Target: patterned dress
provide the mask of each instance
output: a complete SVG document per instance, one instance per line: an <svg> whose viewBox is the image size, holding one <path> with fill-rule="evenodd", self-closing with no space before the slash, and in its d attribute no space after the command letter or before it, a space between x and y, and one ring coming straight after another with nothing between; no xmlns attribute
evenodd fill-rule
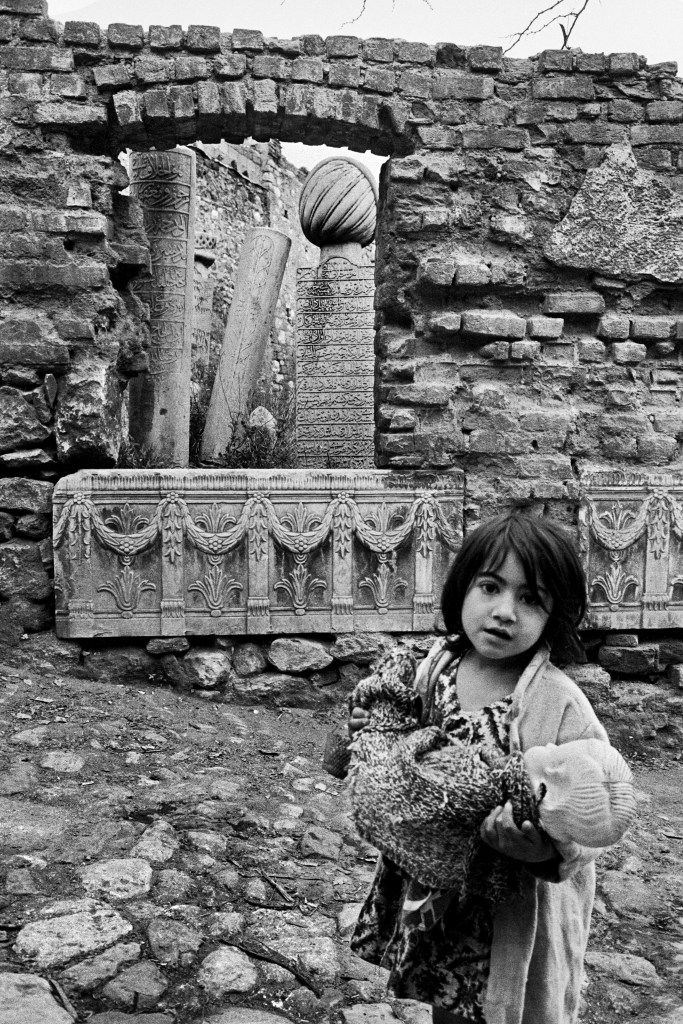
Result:
<svg viewBox="0 0 683 1024"><path fill-rule="evenodd" d="M478 1024L484 1024L482 1007L488 975L492 935L492 915L488 907L477 907L475 914L452 900L452 894L441 891L431 893L406 875L386 857L380 857L376 874L351 940L351 950L368 961L390 969L388 991L396 997L416 999L457 1013ZM457 661L441 674L435 686L430 723L439 726L462 742L496 749L500 753L509 754L509 728L506 718L512 699L511 694L496 703L473 712L463 712L456 694ZM418 913L406 909L422 904Z"/></svg>

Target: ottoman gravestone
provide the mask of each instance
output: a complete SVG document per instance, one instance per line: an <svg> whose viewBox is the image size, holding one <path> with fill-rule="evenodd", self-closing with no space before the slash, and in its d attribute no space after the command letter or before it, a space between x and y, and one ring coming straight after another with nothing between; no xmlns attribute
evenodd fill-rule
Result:
<svg viewBox="0 0 683 1024"><path fill-rule="evenodd" d="M151 339L149 354L149 371L133 379L130 385L130 435L137 444L153 449L164 465L187 467L189 456L190 380L192 335L196 172L195 153L180 146L176 150L132 154L130 164L131 194L140 202L150 246L151 278L139 288L141 297L149 303Z"/></svg>
<svg viewBox="0 0 683 1024"><path fill-rule="evenodd" d="M249 396L257 382L273 320L277 301L292 240L281 232L270 228L254 228L247 233L237 269L234 290L202 440L201 459L206 462L217 462L229 443L236 422L247 410Z"/></svg>
<svg viewBox="0 0 683 1024"><path fill-rule="evenodd" d="M211 270L216 260L216 238L205 231L197 235L194 257L194 276L193 280L194 296L194 315L192 337L192 370L202 372L207 368L210 358L213 300L215 280Z"/></svg>
<svg viewBox="0 0 683 1024"><path fill-rule="evenodd" d="M333 157L319 163L307 178L300 198L300 220L305 236L322 250L318 267L299 269L297 277L297 356L296 423L297 453L300 463L307 466L364 468L374 466L374 432L373 399L374 367L373 335L374 268L363 258L362 249L371 243L376 228L377 190L368 170L360 163L347 157Z"/></svg>

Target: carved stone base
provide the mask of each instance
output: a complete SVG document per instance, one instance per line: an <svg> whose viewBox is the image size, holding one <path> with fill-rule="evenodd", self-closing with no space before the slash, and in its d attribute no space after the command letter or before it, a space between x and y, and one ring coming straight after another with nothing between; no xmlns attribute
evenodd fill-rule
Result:
<svg viewBox="0 0 683 1024"><path fill-rule="evenodd" d="M369 631L420 632L434 628L433 594L439 594L449 560L461 543L463 488L462 474L398 474L388 471L101 470L81 472L61 480L54 493L54 535L57 587L56 632L63 637L297 633Z"/></svg>

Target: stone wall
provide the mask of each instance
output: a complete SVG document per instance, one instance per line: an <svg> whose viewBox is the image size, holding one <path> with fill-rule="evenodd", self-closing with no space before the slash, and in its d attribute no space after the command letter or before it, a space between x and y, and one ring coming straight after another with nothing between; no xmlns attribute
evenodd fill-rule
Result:
<svg viewBox="0 0 683 1024"><path fill-rule="evenodd" d="M35 629L51 582L46 520L51 481L75 468L113 465L118 450L120 398L128 377L146 366L147 312L129 288L149 259L138 206L122 193L128 181L116 158L120 150L271 139L340 145L390 156L381 180L376 281L376 453L382 468L464 469L466 525L518 498L575 525L581 473L619 468L680 469L682 454L683 257L680 236L683 159L683 85L672 62L652 66L636 54L585 54L578 51L549 51L527 60L507 59L498 47L466 47L347 36L268 39L258 32L198 26L142 27L51 22L43 0L0 0L0 417L0 530L0 601L19 601L21 625Z"/></svg>

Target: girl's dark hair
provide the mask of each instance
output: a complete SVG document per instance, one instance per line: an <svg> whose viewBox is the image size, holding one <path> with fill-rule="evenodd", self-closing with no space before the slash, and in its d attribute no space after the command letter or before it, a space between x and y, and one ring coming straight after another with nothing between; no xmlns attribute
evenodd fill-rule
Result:
<svg viewBox="0 0 683 1024"><path fill-rule="evenodd" d="M522 566L528 587L535 598L542 602L536 586L540 581L552 599L552 609L541 639L548 642L556 661L586 660L576 630L586 610L586 578L571 538L563 529L549 520L535 517L521 511L513 511L496 517L482 524L466 537L450 569L443 588L441 606L446 629L449 634L461 633L461 613L464 599L475 577L482 571L497 571L511 551L516 554Z"/></svg>

